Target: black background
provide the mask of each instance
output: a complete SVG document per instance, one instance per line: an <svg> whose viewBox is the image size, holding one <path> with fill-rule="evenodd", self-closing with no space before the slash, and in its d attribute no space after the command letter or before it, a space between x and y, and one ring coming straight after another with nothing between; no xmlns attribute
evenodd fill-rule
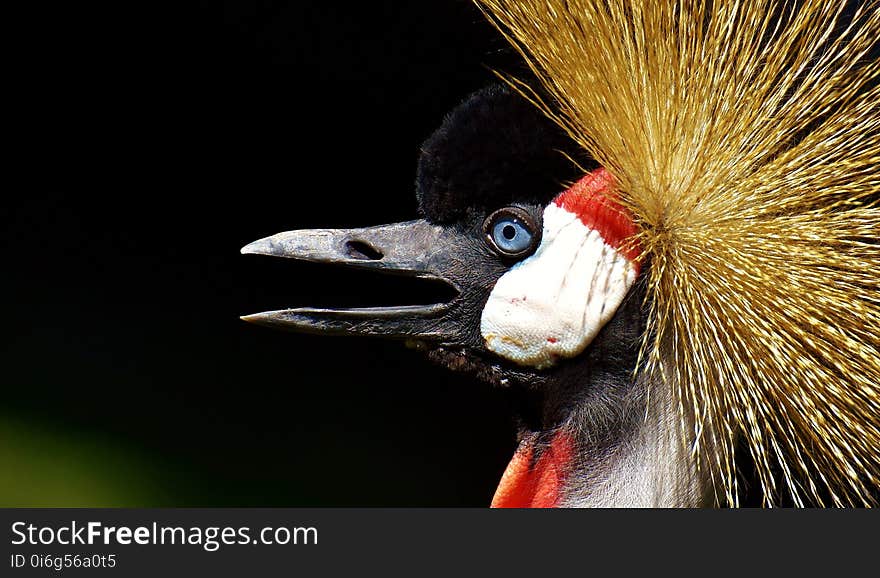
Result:
<svg viewBox="0 0 880 578"><path fill-rule="evenodd" d="M6 20L15 33L7 89L17 99L7 110L18 127L8 161L23 179L4 194L4 335L1 349L3 417L39 430L56 445L67 438L91 440L78 455L102 463L107 445L150 464L148 480L113 459L103 464L111 476L134 476L151 488L150 498L80 499L46 494L39 504L6 501L5 505L256 506L486 506L514 447L514 425L499 395L488 386L447 372L394 342L292 335L246 325L239 315L289 306L398 304L415 298L398 280L238 254L241 246L257 238L293 228L361 226L417 218L413 186L419 145L464 96L493 81L492 69L518 72L518 60L468 0L358 2L240 1L163 5L145 2L103 4L35 3ZM39 484L39 470L22 467L14 483Z"/></svg>

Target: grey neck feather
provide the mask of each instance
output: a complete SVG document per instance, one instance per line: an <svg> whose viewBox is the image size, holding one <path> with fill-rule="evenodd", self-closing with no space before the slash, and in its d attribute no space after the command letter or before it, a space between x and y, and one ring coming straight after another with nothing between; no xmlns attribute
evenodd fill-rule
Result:
<svg viewBox="0 0 880 578"><path fill-rule="evenodd" d="M635 420L629 435L592 456L582 466L582 472L573 476L566 487L565 497L559 505L563 507L696 507L714 504L709 479L698 470L695 461L682 437L681 416L670 391L660 384L654 384L648 396L639 396L641 403L634 403L624 410Z"/></svg>

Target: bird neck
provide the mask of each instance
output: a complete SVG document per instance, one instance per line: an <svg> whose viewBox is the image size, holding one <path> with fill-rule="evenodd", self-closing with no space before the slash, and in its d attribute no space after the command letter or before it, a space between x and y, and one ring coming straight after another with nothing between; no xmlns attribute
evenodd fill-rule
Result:
<svg viewBox="0 0 880 578"><path fill-rule="evenodd" d="M605 404L594 403L572 404L544 398L545 407L570 407L563 418L546 421L539 427L524 426L521 430L519 446L503 475L492 502L492 507L695 507L713 504L710 482L698 467L685 439L679 409L669 389L661 383L652 384L636 382L629 385L621 397L605 400Z"/></svg>
<svg viewBox="0 0 880 578"><path fill-rule="evenodd" d="M641 417L632 423L633 427L628 434L612 443L590 443L589 436L582 436L581 460L573 465L560 500L557 505L565 507L700 507L714 504L710 481L698 466L686 440L679 410L669 389L654 383L642 406ZM638 404L627 411L638 411Z"/></svg>

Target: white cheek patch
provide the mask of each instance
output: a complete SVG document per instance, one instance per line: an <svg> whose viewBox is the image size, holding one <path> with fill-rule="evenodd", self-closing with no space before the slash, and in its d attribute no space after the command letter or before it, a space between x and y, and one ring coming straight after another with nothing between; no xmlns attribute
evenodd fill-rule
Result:
<svg viewBox="0 0 880 578"><path fill-rule="evenodd" d="M559 199L545 208L542 242L534 254L512 268L499 278L489 297L481 317L481 333L489 350L518 364L542 369L552 366L560 360L580 354L615 313L638 275L638 265L631 260L632 252L618 250L600 234L601 223L595 228L585 225L583 216L570 212ZM598 211L607 210L607 203Z"/></svg>

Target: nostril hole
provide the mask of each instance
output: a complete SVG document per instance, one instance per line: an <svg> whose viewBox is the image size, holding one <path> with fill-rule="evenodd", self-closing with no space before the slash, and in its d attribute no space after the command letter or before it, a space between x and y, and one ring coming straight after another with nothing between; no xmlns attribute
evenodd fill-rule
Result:
<svg viewBox="0 0 880 578"><path fill-rule="evenodd" d="M350 240L345 243L346 250L349 257L362 260L380 260L384 257L382 253L366 242L357 240Z"/></svg>

